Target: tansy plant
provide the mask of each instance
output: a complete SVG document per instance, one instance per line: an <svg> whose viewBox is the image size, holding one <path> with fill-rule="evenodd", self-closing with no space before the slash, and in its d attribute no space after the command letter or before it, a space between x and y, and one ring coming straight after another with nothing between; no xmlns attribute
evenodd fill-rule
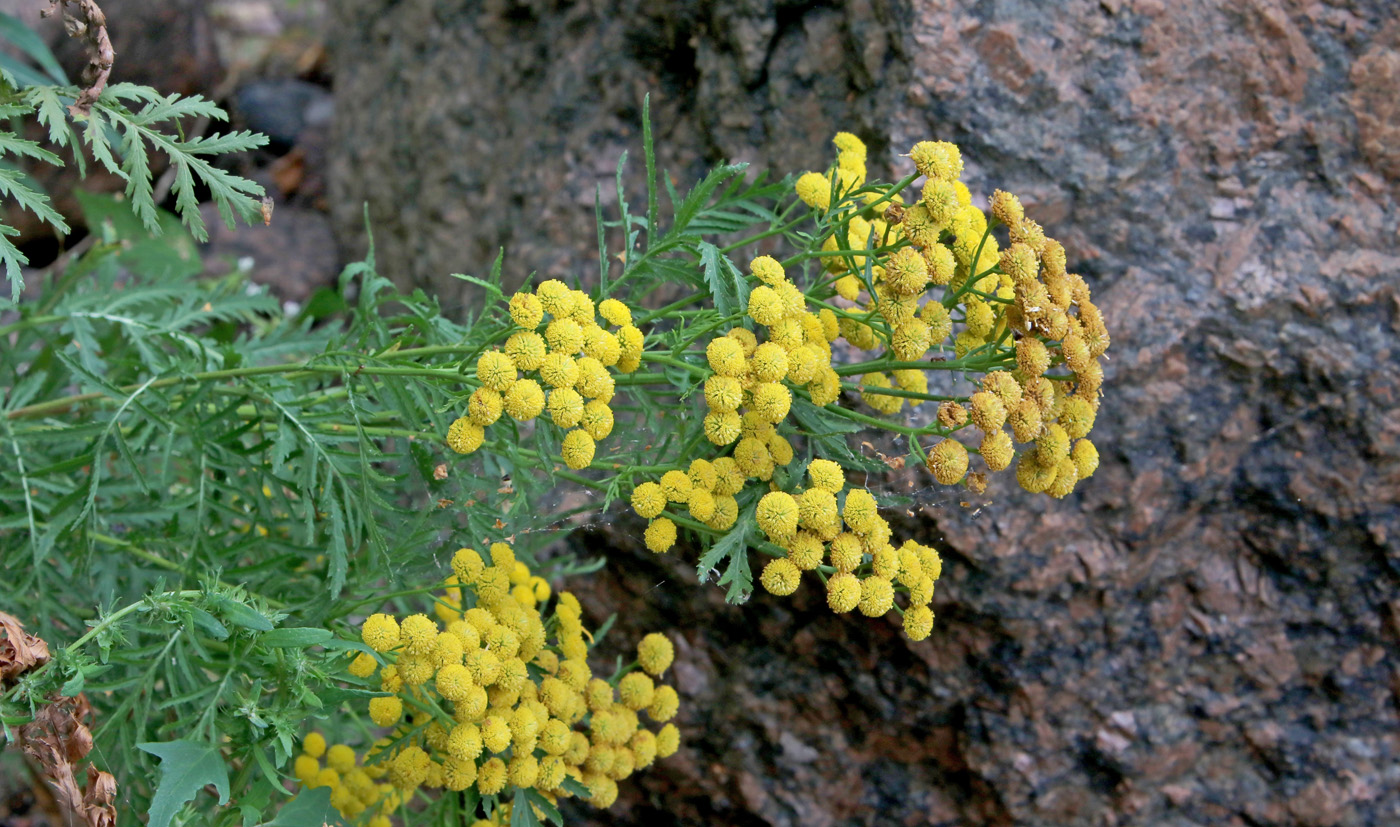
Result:
<svg viewBox="0 0 1400 827"><path fill-rule="evenodd" d="M933 632L932 595L943 564L935 548L896 536L869 481L890 468L860 446L878 433L915 459L926 483L983 492L991 474L1013 466L1020 487L1062 498L1094 472L1098 457L1088 437L1099 404L1107 330L1084 282L1011 194L993 192L989 214L973 205L955 145L924 141L909 150L910 174L891 184L867 179L863 143L840 132L831 168L773 182L726 164L682 194L658 191L649 122L644 122L646 211L631 213L618 169L618 217L599 220L598 272L506 289L504 257L474 283L482 300L470 313L447 313L424 292L401 293L377 272L373 254L290 314L238 273L211 282L176 220L156 239L124 201L88 200L94 244L40 280L40 294L0 315L0 550L6 570L0 601L50 644L51 657L5 679L0 720L12 740L58 695L85 695L94 710L92 762L114 774L122 824L532 824L560 820L557 801L570 795L607 808L631 776L679 749L678 692L663 682L675 652L671 630L620 641L609 620L592 630L563 581L627 559L585 560L554 540L576 525L630 510L644 519L646 549L694 553L701 582L716 574L732 603L749 599L755 577L773 595L820 587L831 610L878 617L895 611L913 640Z"/></svg>

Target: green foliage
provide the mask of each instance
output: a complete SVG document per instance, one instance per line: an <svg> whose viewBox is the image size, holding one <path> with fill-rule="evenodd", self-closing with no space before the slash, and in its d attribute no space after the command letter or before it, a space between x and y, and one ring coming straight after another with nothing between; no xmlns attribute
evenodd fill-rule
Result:
<svg viewBox="0 0 1400 827"><path fill-rule="evenodd" d="M160 234L164 229L154 195L154 171L150 157L152 150L162 153L174 174L172 190L179 218L199 241L207 240L207 230L198 210L197 188L205 187L224 221L232 228L236 217L250 223L261 217L263 187L215 166L218 157L265 146L267 137L246 131L187 138L182 129L198 120L227 121L224 110L200 96L161 95L150 88L122 82L106 87L86 118L77 121L68 110L82 90L69 83L45 43L14 17L0 13L0 37L21 49L44 73L8 56L0 64L0 117L10 120L13 132L0 129L0 192L60 231L70 231L47 197L19 168L3 161L6 155L61 166L64 162L57 154L20 135L19 128L29 117L45 129L50 145L71 152L81 174L85 176L89 158L124 181L132 212L150 234ZM10 283L10 302L17 302L24 285L20 267L29 261L11 240L19 231L0 222L0 259Z"/></svg>

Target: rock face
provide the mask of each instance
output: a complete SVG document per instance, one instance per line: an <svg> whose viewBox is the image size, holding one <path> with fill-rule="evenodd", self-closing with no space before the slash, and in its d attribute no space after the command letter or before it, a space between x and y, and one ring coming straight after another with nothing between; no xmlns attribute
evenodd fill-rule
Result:
<svg viewBox="0 0 1400 827"><path fill-rule="evenodd" d="M1400 176L1400 34L1390 2L1161 2L777 4L757 2L487 5L468 15L455 2L344 2L337 75L342 233L353 228L368 197L381 258L420 283L454 270L481 270L503 243L516 271L579 272L587 263L594 184L607 185L620 150L635 149L638 102L651 89L663 163L681 179L722 156L795 170L825 164L830 132L850 128L871 143L873 172L902 170L896 154L926 136L960 142L973 191L1016 190L1089 281L1115 335L1095 438L1104 459L1098 474L1064 502L1026 496L997 479L983 508L961 508L958 493L922 488L920 509L899 528L946 550L933 638L910 646L888 622L832 617L813 588L732 608L694 581L693 558L647 556L629 525L574 540L610 553L606 572L575 584L596 618L624 606L610 646L659 628L675 630L685 745L679 755L624 783L622 800L595 824L1364 825L1400 822L1400 242L1394 205Z"/></svg>

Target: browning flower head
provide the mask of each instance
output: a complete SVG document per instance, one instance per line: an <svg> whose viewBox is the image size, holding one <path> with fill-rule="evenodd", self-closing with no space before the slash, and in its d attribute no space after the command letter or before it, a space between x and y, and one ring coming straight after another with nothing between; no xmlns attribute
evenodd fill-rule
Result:
<svg viewBox="0 0 1400 827"><path fill-rule="evenodd" d="M1018 197L1011 193L998 189L993 194L990 200L990 206L993 216L1004 225L1013 226L1019 224L1024 217L1024 210Z"/></svg>
<svg viewBox="0 0 1400 827"><path fill-rule="evenodd" d="M1032 337L1022 337L1016 343L1016 359L1019 371L1027 377L1038 377L1044 374L1049 367L1051 359L1049 351L1039 339Z"/></svg>
<svg viewBox="0 0 1400 827"><path fill-rule="evenodd" d="M988 391L980 391L973 394L970 400L971 412L970 416L974 425L985 433L990 433L998 430L1005 424L1007 416L1006 407L999 396Z"/></svg>
<svg viewBox="0 0 1400 827"><path fill-rule="evenodd" d="M918 143L911 149L909 156L920 173L931 179L937 179L950 182L956 179L961 175L963 164L960 151L956 145L945 141L923 141Z"/></svg>
<svg viewBox="0 0 1400 827"><path fill-rule="evenodd" d="M961 481L968 469L969 458L966 448L957 440L949 438L941 441L928 453L926 466L940 484L952 485Z"/></svg>
<svg viewBox="0 0 1400 827"><path fill-rule="evenodd" d="M1004 431L998 430L984 436L980 446L979 451L989 470L995 472L1003 470L1009 466L1014 456L1014 448L1010 437Z"/></svg>
<svg viewBox="0 0 1400 827"><path fill-rule="evenodd" d="M1087 479L1093 475L1099 464L1099 455L1097 449L1089 439L1080 439L1074 445L1071 451L1071 456L1077 472L1078 479Z"/></svg>

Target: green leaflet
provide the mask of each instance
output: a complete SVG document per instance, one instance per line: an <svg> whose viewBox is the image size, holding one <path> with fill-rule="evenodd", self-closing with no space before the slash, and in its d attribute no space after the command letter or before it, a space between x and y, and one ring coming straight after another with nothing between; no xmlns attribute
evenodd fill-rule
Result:
<svg viewBox="0 0 1400 827"><path fill-rule="evenodd" d="M213 785L218 793L220 805L227 803L229 796L229 784L226 765L219 749L209 745L179 740L170 742L146 742L137 744L136 748L160 758L160 779L150 807L147 827L168 827L174 815L207 785Z"/></svg>

